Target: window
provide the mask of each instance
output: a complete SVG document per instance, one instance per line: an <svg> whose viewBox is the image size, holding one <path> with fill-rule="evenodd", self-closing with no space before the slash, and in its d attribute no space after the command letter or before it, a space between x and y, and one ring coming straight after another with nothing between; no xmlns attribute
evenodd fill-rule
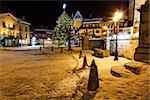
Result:
<svg viewBox="0 0 150 100"><path fill-rule="evenodd" d="M15 25L13 23L13 28L15 28Z"/></svg>
<svg viewBox="0 0 150 100"><path fill-rule="evenodd" d="M28 37L27 33L26 35L26 39Z"/></svg>
<svg viewBox="0 0 150 100"><path fill-rule="evenodd" d="M22 39L22 34L20 32L20 39Z"/></svg>
<svg viewBox="0 0 150 100"><path fill-rule="evenodd" d="M99 33L99 30L96 30L96 33Z"/></svg>
<svg viewBox="0 0 150 100"><path fill-rule="evenodd" d="M120 26L123 27L124 25L124 23L120 23L119 27Z"/></svg>
<svg viewBox="0 0 150 100"><path fill-rule="evenodd" d="M27 26L25 30L28 31L28 30Z"/></svg>
<svg viewBox="0 0 150 100"><path fill-rule="evenodd" d="M119 32L122 32L122 29L119 29Z"/></svg>
<svg viewBox="0 0 150 100"><path fill-rule="evenodd" d="M20 26L19 31L22 31L21 27Z"/></svg>
<svg viewBox="0 0 150 100"><path fill-rule="evenodd" d="M3 27L6 27L6 25L4 21L3 23Z"/></svg>
<svg viewBox="0 0 150 100"><path fill-rule="evenodd" d="M3 35L5 38L6 35L4 31Z"/></svg>
<svg viewBox="0 0 150 100"><path fill-rule="evenodd" d="M15 27L15 25L13 24L8 24L9 28L10 29L14 29Z"/></svg>
<svg viewBox="0 0 150 100"><path fill-rule="evenodd" d="M8 36L12 35L10 34L12 33L8 32Z"/></svg>

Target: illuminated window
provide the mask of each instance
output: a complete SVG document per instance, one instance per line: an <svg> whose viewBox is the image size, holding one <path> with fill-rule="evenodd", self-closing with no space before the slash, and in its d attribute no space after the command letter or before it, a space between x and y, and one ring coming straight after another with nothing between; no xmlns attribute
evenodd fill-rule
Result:
<svg viewBox="0 0 150 100"><path fill-rule="evenodd" d="M9 28L13 28L13 24L9 24Z"/></svg>

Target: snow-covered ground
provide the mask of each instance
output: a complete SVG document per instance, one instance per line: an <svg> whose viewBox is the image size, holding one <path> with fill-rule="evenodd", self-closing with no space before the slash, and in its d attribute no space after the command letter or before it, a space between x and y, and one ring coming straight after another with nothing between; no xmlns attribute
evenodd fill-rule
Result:
<svg viewBox="0 0 150 100"><path fill-rule="evenodd" d="M22 50L20 51L27 50L32 50L41 49L39 48L44 46L42 45L37 45L33 46L29 46L15 47L0 47L0 50L8 50L15 51L19 51Z"/></svg>
<svg viewBox="0 0 150 100"><path fill-rule="evenodd" d="M117 77L113 76L110 72L113 66L122 67L126 63L133 61L120 57L118 62L113 60L114 57L99 58L91 56L91 51L83 51L83 55L87 56L88 65L92 64L91 63L92 59L95 59L96 64L98 68L99 79L100 87L97 92L93 95L88 97L86 92L86 88L88 80L90 67L85 68L87 69L77 70L74 73L74 69L81 69L83 62L83 58L78 59L79 55L80 48L74 48L72 52L69 52L65 50L61 54L60 49L54 49L54 51L51 51L51 48L42 49L42 53L40 50L22 51L3 51L5 50L0 51L0 100L72 100L85 99L103 100L107 99L114 100L148 100L149 92L149 76L148 69L146 69L139 75L133 74L127 77Z"/></svg>

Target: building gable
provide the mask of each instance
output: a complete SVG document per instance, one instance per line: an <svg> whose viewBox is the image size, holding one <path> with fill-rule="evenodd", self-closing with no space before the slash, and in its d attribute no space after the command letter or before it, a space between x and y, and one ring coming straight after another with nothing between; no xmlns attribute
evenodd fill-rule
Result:
<svg viewBox="0 0 150 100"><path fill-rule="evenodd" d="M4 14L0 14L0 17L6 16L10 16L12 18L17 21L17 18L12 15L13 14L7 13L2 13Z"/></svg>

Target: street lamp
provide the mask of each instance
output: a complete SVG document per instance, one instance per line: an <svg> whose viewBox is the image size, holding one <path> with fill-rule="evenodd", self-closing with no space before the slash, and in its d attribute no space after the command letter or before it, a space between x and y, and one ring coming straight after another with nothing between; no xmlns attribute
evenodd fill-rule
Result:
<svg viewBox="0 0 150 100"><path fill-rule="evenodd" d="M116 27L116 23L119 22L120 19L122 18L123 14L122 12L118 11L114 13L114 15L113 20L115 24L114 27L114 32L116 35L116 44L115 48L116 46L115 50L115 54L114 57L115 55L114 60L118 60L118 55L117 44L118 46L117 40L117 36Z"/></svg>

